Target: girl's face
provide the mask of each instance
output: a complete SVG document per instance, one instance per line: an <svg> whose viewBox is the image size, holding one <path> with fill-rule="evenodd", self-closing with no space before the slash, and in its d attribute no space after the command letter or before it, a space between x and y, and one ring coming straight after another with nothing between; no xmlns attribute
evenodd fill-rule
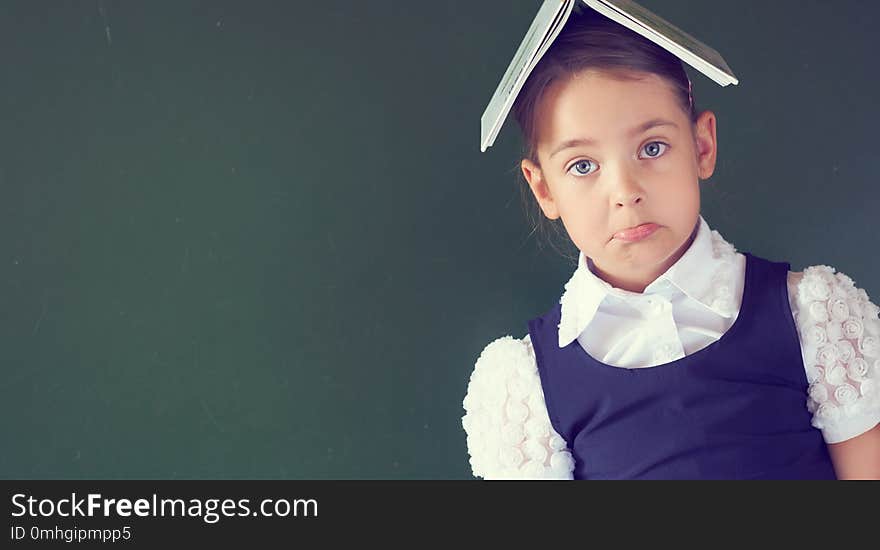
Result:
<svg viewBox="0 0 880 550"><path fill-rule="evenodd" d="M699 181L713 175L716 154L715 115L705 110L693 127L678 103L670 85L658 75L638 72L639 80L623 80L608 72L584 71L566 81L558 81L548 87L536 108L537 153L540 166L524 158L521 169L545 215L552 220L560 218L572 241L594 263L596 274L617 288L640 292L678 260L690 245L699 218L700 204ZM638 226L643 226L627 236L619 233Z"/></svg>

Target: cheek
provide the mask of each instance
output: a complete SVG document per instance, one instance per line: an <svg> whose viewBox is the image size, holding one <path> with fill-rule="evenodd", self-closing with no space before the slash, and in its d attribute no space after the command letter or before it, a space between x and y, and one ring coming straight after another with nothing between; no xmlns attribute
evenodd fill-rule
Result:
<svg viewBox="0 0 880 550"><path fill-rule="evenodd" d="M662 194L662 209L667 214L677 218L679 217L686 218L690 217L694 212L698 212L700 207L700 192L698 182L683 181L679 179L673 182L669 182L668 192ZM691 176L685 176L686 181Z"/></svg>
<svg viewBox="0 0 880 550"><path fill-rule="evenodd" d="M582 247L588 246L587 241L595 240L595 235L603 235L605 230L604 224L607 220L608 212L603 209L602 205L606 204L600 197L591 197L584 195L573 201L566 203L562 216L564 224L569 235L575 243Z"/></svg>
<svg viewBox="0 0 880 550"><path fill-rule="evenodd" d="M579 190L573 185L557 196L557 205L562 222L570 237L575 239L576 235L583 234L589 224L589 221L595 217L593 212L595 201L590 198L588 193L584 189Z"/></svg>
<svg viewBox="0 0 880 550"><path fill-rule="evenodd" d="M597 197L586 189L578 189L574 183L561 199L560 203L560 212L563 217L567 217L569 222L573 225L582 225L586 219L593 218L598 202Z"/></svg>
<svg viewBox="0 0 880 550"><path fill-rule="evenodd" d="M699 197L699 180L697 174L685 166L678 166L676 170L671 170L667 173L663 175L663 183L657 188L664 188L667 192L663 194L668 198L676 197L679 200L689 200L695 196Z"/></svg>

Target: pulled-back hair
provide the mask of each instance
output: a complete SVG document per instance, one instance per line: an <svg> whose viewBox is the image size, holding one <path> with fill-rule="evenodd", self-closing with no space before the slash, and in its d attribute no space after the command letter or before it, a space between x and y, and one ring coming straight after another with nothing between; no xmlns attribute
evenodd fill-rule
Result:
<svg viewBox="0 0 880 550"><path fill-rule="evenodd" d="M643 77L645 73L656 74L669 83L676 96L678 103L693 125L698 116L692 93L690 81L679 58L649 40L589 8L581 6L579 2L561 32L529 76L513 105L512 112L521 132L523 145L522 156L540 167L537 152L537 125L535 117L537 107L546 90L556 81L564 81L585 70L591 69L601 71L616 79L631 80ZM517 163L524 206L536 230L540 228L542 233L549 233L547 225L569 245L570 241L560 223L550 223L542 214ZM553 246L553 240L548 238L548 243ZM571 255L561 252L566 258Z"/></svg>

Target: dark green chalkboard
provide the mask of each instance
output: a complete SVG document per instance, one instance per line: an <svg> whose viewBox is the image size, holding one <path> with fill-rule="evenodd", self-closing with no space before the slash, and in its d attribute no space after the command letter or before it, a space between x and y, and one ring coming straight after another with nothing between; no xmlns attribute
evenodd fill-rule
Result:
<svg viewBox="0 0 880 550"><path fill-rule="evenodd" d="M526 320L551 308L574 266L535 239L521 206L516 171L520 141L510 120L489 152L479 153L479 117L537 9L538 0L412 2L162 1L6 1L0 5L0 152L0 438L0 478L277 478L312 479L469 478L461 404L474 361L484 346L502 334L524 335ZM722 52L741 83L724 89L691 70L697 103L718 115L719 162L703 197L703 216L739 249L802 267L824 263L845 271L875 299L880 298L880 264L875 233L880 201L878 178L877 2L643 0L643 4Z"/></svg>

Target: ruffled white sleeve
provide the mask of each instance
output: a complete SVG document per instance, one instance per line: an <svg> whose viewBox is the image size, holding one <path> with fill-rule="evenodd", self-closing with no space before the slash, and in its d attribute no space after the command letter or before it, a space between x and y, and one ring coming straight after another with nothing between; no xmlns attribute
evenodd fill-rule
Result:
<svg viewBox="0 0 880 550"><path fill-rule="evenodd" d="M830 267L821 265L806 268L802 273L788 273L789 299L800 337L802 354L809 384L807 406L813 417L812 425L822 431L826 443L837 443L857 436L871 429L880 422L880 325L878 306L872 303L864 290L856 287L852 279Z"/></svg>
<svg viewBox="0 0 880 550"><path fill-rule="evenodd" d="M552 427L544 400L535 358L529 335L521 339L505 336L494 341L486 346L477 360L470 378L463 406L466 413L462 418L462 425L467 435L467 445L473 476L488 479L573 479L574 460L564 441Z"/></svg>

